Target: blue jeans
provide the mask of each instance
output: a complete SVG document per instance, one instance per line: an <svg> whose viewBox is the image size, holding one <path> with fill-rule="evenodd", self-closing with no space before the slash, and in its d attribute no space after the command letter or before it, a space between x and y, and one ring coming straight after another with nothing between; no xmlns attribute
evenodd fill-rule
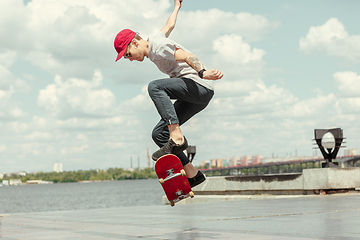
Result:
<svg viewBox="0 0 360 240"><path fill-rule="evenodd" d="M155 143L160 147L164 146L169 141L169 131L167 126L173 124L179 124L180 126L190 119L193 116L205 108L213 97L214 93L213 91L203 86L188 78L167 78L150 82L148 86L148 91L150 96L154 103L157 110L161 117L161 119L153 130L152 137ZM182 152L177 155L181 161L183 166L190 162L185 154ZM174 103L172 103L171 99L177 99Z"/></svg>

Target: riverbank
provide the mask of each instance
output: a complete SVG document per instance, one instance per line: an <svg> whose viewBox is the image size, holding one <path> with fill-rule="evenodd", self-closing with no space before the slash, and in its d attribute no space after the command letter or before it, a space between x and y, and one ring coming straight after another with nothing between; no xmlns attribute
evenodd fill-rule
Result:
<svg viewBox="0 0 360 240"><path fill-rule="evenodd" d="M126 170L119 168L112 168L104 170L91 170L85 171L81 170L77 171L53 172L44 172L25 174L11 174L8 176L3 177L2 182L5 186L4 181L9 181L7 185L19 185L19 184L30 181L40 181L57 183L74 182L84 182L103 181L120 180L143 179L156 179L157 177L153 169L151 168Z"/></svg>

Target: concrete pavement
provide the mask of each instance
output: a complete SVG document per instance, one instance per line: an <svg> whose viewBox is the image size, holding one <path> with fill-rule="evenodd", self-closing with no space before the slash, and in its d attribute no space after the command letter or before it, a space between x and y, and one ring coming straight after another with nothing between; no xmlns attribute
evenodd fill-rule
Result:
<svg viewBox="0 0 360 240"><path fill-rule="evenodd" d="M93 210L68 211L14 214L0 214L0 238L6 240L23 239L141 239L242 239L263 240L276 239L280 240L287 239L301 240L310 239L360 239L360 193L354 193L350 194L320 195L302 196L285 198L284 196L270 198L266 196L234 201L185 204L178 204L173 207L166 205L147 207L129 207Z"/></svg>

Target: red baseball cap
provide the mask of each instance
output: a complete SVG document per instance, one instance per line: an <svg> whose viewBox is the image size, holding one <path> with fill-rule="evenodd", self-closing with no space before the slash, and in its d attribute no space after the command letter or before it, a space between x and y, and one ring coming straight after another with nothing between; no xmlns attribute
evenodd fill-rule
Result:
<svg viewBox="0 0 360 240"><path fill-rule="evenodd" d="M129 43L130 43L136 34L135 32L129 29L124 29L117 34L114 41L114 46L116 50L118 53L116 60L117 61L123 56Z"/></svg>

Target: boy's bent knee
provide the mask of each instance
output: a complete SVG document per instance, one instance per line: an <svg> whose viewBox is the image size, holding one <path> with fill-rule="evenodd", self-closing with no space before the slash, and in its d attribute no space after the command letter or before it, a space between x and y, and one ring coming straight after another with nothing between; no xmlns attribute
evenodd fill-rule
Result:
<svg viewBox="0 0 360 240"><path fill-rule="evenodd" d="M154 130L152 132L152 138L156 145L158 145L160 147L164 146L168 141L169 139L169 133L167 132L159 131L160 128L154 128Z"/></svg>
<svg viewBox="0 0 360 240"><path fill-rule="evenodd" d="M158 142L158 137L159 133L154 130L153 130L152 134L152 138L155 143L159 146L160 144L159 140Z"/></svg>
<svg viewBox="0 0 360 240"><path fill-rule="evenodd" d="M155 81L151 81L148 85L148 92L150 96L151 98L152 96L155 92L159 90L158 85L156 83L156 79Z"/></svg>

